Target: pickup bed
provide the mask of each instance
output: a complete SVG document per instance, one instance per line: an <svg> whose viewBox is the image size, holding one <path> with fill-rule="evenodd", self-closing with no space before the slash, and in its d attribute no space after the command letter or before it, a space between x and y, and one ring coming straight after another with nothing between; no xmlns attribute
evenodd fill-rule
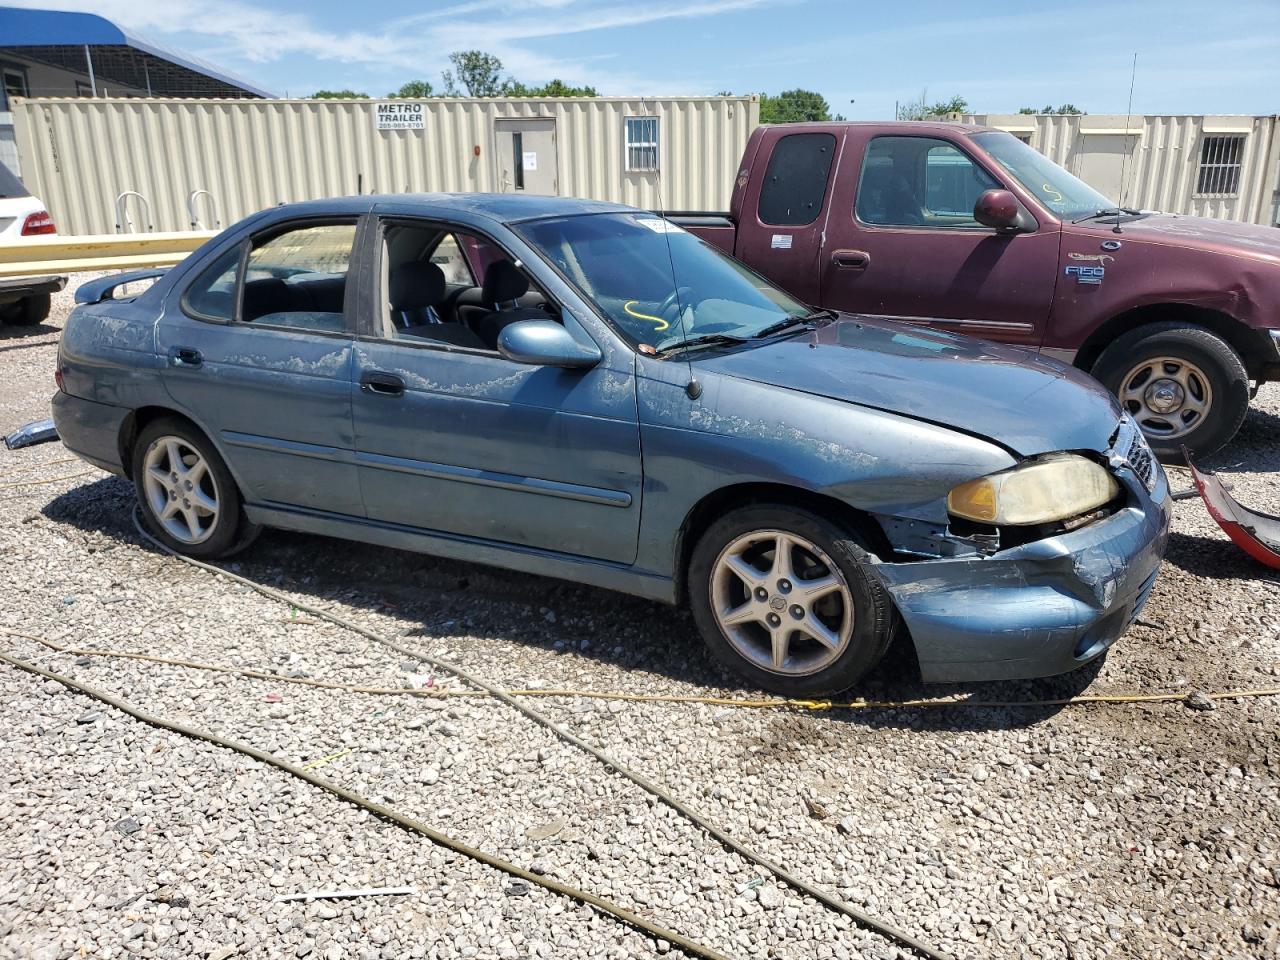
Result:
<svg viewBox="0 0 1280 960"><path fill-rule="evenodd" d="M1123 209L1007 132L958 123L795 123L758 128L750 138L737 175L729 213L667 213L668 218L732 255L810 304L843 311L892 317L1039 351L1090 372L1117 394L1164 460L1179 460L1183 444L1198 455L1218 449L1234 436L1260 383L1280 378L1280 230L1238 223Z"/></svg>

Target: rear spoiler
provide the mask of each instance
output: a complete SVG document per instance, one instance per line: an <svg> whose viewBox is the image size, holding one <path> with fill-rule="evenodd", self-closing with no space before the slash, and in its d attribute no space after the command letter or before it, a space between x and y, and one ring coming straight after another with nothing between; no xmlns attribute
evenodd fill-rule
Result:
<svg viewBox="0 0 1280 960"><path fill-rule="evenodd" d="M158 278L167 273L168 268L152 268L117 274L90 281L79 286L74 293L74 301L79 304L89 304L98 303L111 298L116 289L133 282Z"/></svg>

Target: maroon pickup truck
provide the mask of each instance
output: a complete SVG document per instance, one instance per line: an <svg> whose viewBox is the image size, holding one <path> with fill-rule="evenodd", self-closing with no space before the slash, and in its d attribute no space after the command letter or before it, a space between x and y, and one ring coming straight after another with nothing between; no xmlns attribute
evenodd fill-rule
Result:
<svg viewBox="0 0 1280 960"><path fill-rule="evenodd" d="M1216 450L1234 436L1260 383L1280 378L1280 229L1122 208L1007 132L964 124L896 122L792 124L757 128L750 139L738 173L729 214L667 214L672 220L733 255L808 303L844 311L893 317L1038 350L1090 372L1118 395L1164 459L1178 460L1181 444L1202 455Z"/></svg>

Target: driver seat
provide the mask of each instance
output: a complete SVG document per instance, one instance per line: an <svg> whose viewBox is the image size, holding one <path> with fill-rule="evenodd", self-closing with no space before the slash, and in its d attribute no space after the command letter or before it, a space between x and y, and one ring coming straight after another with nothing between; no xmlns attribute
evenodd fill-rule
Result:
<svg viewBox="0 0 1280 960"><path fill-rule="evenodd" d="M498 338L503 328L518 321L532 319L549 319L546 311L538 308L521 306L519 301L529 290L529 279L509 258L492 262L486 270L481 290L482 302L492 305L492 310L471 323L471 327L489 349L496 349Z"/></svg>

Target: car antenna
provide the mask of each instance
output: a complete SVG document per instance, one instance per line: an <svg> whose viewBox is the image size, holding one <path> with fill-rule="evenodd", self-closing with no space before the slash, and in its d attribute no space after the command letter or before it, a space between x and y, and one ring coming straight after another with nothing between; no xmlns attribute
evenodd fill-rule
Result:
<svg viewBox="0 0 1280 960"><path fill-rule="evenodd" d="M1126 189L1125 168L1129 151L1122 152L1121 177L1121 188L1120 195L1113 232L1121 235L1121 218L1124 207L1124 202ZM1131 82L1124 133L1125 138L1129 137L1129 129L1132 113L1134 86L1136 78L1136 66L1138 54L1135 50L1131 74Z"/></svg>
<svg viewBox="0 0 1280 960"><path fill-rule="evenodd" d="M666 245L676 301L677 314L682 338L688 339L688 332L685 328L683 306L681 302L679 281L676 272L670 238L671 223L667 220L662 188L662 165L660 157L655 157L658 169L655 184L663 237ZM685 360L689 376L685 391L689 398L695 400L702 394L702 386L694 375L691 362L686 353ZM646 119L650 116L647 101L642 97L641 104ZM662 141L659 136L657 149L659 150Z"/></svg>

